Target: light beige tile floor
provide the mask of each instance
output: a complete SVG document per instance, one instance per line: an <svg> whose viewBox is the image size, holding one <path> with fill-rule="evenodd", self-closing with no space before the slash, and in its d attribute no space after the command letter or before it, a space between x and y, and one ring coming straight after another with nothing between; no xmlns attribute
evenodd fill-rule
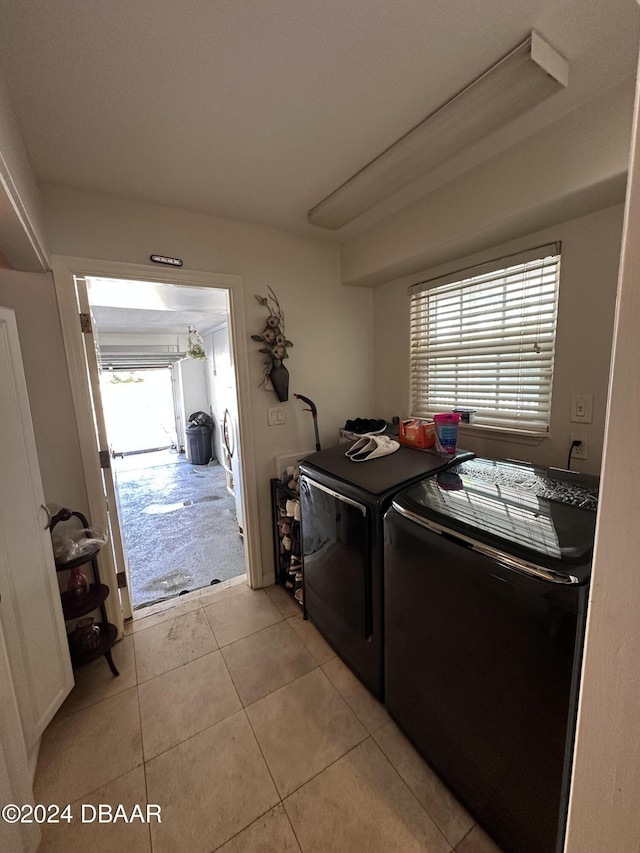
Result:
<svg viewBox="0 0 640 853"><path fill-rule="evenodd" d="M43 736L35 783L36 802L71 805L74 821L43 826L40 853L75 853L79 851L145 853L357 853L364 850L383 853L501 853L443 785L390 720L385 708L362 686L281 588L253 592L241 584L177 599L175 609L166 604L135 620L113 652L123 674L114 680L102 659L76 673L77 685ZM82 804L123 804L127 809L148 803L161 806L162 823L80 823Z"/></svg>

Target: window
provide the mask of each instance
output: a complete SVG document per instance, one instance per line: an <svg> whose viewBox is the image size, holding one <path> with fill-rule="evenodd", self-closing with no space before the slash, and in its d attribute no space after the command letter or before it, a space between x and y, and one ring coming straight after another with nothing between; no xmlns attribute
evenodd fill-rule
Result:
<svg viewBox="0 0 640 853"><path fill-rule="evenodd" d="M549 429L560 262L560 244L553 244L519 255L415 285L411 289L411 414L416 417L425 417L459 408L476 409L475 424L479 426L544 435Z"/></svg>

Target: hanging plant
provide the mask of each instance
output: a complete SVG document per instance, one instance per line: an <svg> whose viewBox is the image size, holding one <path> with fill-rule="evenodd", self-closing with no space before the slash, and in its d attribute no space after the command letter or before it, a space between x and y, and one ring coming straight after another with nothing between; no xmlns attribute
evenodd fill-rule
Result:
<svg viewBox="0 0 640 853"><path fill-rule="evenodd" d="M201 360L206 360L206 355L203 344L202 338L195 328L189 327L188 332L187 356L194 359Z"/></svg>
<svg viewBox="0 0 640 853"><path fill-rule="evenodd" d="M288 382L289 376L287 368L282 362L289 357L287 350L294 345L286 336L284 313L274 292L269 285L267 297L255 295L259 304L267 310L266 322L261 334L257 335L251 335L251 339L262 344L259 352L265 356L263 378L260 387L265 387L270 380L280 402L288 400Z"/></svg>

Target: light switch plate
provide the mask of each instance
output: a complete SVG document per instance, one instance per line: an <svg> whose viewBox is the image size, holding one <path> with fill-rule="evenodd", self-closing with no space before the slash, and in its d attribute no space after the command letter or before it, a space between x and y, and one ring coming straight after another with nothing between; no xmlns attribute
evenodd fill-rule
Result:
<svg viewBox="0 0 640 853"><path fill-rule="evenodd" d="M267 409L268 415L268 426L282 425L286 422L285 412L283 407L270 407Z"/></svg>
<svg viewBox="0 0 640 853"><path fill-rule="evenodd" d="M577 423L592 423L593 417L593 400L594 398L592 394L586 394L574 393L571 397L571 414L570 421Z"/></svg>

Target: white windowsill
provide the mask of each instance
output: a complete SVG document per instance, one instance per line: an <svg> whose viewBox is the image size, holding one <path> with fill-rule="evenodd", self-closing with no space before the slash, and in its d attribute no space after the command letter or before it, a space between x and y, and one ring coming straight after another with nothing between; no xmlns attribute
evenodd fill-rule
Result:
<svg viewBox="0 0 640 853"><path fill-rule="evenodd" d="M543 434L516 430L504 429L488 426L472 424L459 423L460 434L499 441L506 441L512 443L533 446L537 446L550 437L548 433Z"/></svg>

